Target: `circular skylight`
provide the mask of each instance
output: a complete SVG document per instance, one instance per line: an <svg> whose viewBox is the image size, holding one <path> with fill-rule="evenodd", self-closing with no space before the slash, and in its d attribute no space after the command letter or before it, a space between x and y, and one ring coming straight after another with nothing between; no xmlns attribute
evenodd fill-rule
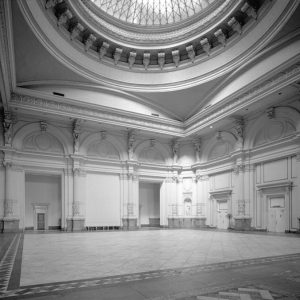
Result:
<svg viewBox="0 0 300 300"><path fill-rule="evenodd" d="M186 19L202 11L203 10L216 0L90 0L103 11L116 18L125 22L145 26L156 26L176 23Z"/></svg>

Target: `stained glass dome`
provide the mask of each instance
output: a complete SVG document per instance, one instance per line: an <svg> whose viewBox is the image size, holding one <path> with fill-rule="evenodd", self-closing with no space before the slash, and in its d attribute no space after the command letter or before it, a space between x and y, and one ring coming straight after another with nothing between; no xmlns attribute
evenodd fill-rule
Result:
<svg viewBox="0 0 300 300"><path fill-rule="evenodd" d="M155 26L173 24L189 18L190 17L204 10L212 3L217 0L90 0L103 11L113 17L128 23L145 26Z"/></svg>

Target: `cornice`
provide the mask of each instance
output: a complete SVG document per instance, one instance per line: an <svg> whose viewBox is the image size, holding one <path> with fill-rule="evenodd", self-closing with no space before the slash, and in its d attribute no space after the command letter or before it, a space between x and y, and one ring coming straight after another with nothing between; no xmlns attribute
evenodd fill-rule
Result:
<svg viewBox="0 0 300 300"><path fill-rule="evenodd" d="M114 95L139 103L143 104L157 111L161 115L165 114L165 116L172 118L176 120L181 120L180 116L158 104L153 102L145 97L138 96L128 92L110 87L106 86L101 86L93 84L72 81L58 80L39 80L41 81L36 81L18 82L18 88L24 88L33 87L46 86L51 87L49 86L61 87L66 88L67 87L98 92L101 92L109 94Z"/></svg>
<svg viewBox="0 0 300 300"><path fill-rule="evenodd" d="M24 109L28 109L31 111L42 112L46 112L58 115L68 116L74 118L83 118L86 120L124 127L144 130L148 131L149 129L154 132L159 133L173 135L181 137L183 132L181 123L173 120L161 120L158 118L121 111L117 111L112 109L104 109L98 106L78 105L67 103L66 98L64 102L25 95L13 93L11 96L10 105L13 108Z"/></svg>
<svg viewBox="0 0 300 300"><path fill-rule="evenodd" d="M296 29L296 30L283 37L262 50L254 56L250 58L241 65L227 76L218 84L207 94L205 96L202 100L200 104L195 107L189 114L190 118L187 120L187 124L191 124L201 113L200 109L206 106L209 101L214 95L228 84L246 69L252 65L257 61L267 56L272 54L274 51L284 47L288 44L293 42L299 40L300 34L300 29ZM271 74L266 74L265 77L270 77ZM247 90L249 87L247 84ZM264 79L260 79L260 81ZM271 71L274 72L274 70Z"/></svg>
<svg viewBox="0 0 300 300"><path fill-rule="evenodd" d="M239 96L233 99L224 99L220 102L199 113L196 120L194 119L192 124L188 119L185 123L185 135L188 136L196 133L202 129L216 122L233 114L237 111L258 101L264 97L271 94L276 91L281 89L286 86L300 79L300 61L299 64L293 66L274 77L265 81L264 82Z"/></svg>
<svg viewBox="0 0 300 300"><path fill-rule="evenodd" d="M197 119L190 125L188 121L183 122L143 115L135 113L127 112L97 105L89 105L64 98L64 102L62 104L61 99L57 99L53 96L48 96L45 100L45 96L35 91L34 95L26 94L20 89L19 93L13 93L9 104L12 108L23 109L38 112L46 112L52 114L84 119L89 121L106 124L115 125L122 127L138 129L169 135L180 138L186 138L201 133L201 130L212 124L233 114L237 111L254 103L282 88L300 79L300 63L291 67L273 78L269 79L247 92L233 99L225 99L219 103L212 106L199 114Z"/></svg>

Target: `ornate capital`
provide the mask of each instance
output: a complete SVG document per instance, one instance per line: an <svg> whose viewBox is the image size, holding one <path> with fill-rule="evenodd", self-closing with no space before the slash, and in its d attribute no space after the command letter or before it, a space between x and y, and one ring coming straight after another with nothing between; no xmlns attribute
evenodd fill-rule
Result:
<svg viewBox="0 0 300 300"><path fill-rule="evenodd" d="M136 135L134 131L129 131L128 134L128 141L127 139L128 145L128 156L130 160L133 159L134 149L134 144L136 139Z"/></svg>
<svg viewBox="0 0 300 300"><path fill-rule="evenodd" d="M76 119L73 124L73 131L72 136L73 134L73 139L74 153L78 153L79 149L79 140L81 128L80 124L82 120Z"/></svg>
<svg viewBox="0 0 300 300"><path fill-rule="evenodd" d="M44 121L40 121L40 128L41 132L46 132L47 130L47 126L48 126L46 122Z"/></svg>
<svg viewBox="0 0 300 300"><path fill-rule="evenodd" d="M3 128L4 130L4 137L5 145L7 146L11 146L12 142L12 136L13 126L12 115L10 111L5 111L4 114Z"/></svg>
<svg viewBox="0 0 300 300"><path fill-rule="evenodd" d="M73 175L75 176L79 176L83 177L87 175L86 174L85 170L82 169L78 167L74 167L76 168L73 168Z"/></svg>
<svg viewBox="0 0 300 300"><path fill-rule="evenodd" d="M173 163L176 164L177 162L178 157L179 143L177 140L173 140L171 147L172 148L173 156Z"/></svg>
<svg viewBox="0 0 300 300"><path fill-rule="evenodd" d="M237 175L240 173L245 172L246 169L244 164L238 164L240 165L235 165L233 168L233 172Z"/></svg>
<svg viewBox="0 0 300 300"><path fill-rule="evenodd" d="M268 118L270 119L274 119L275 117L275 107L271 107L267 109L266 112Z"/></svg>

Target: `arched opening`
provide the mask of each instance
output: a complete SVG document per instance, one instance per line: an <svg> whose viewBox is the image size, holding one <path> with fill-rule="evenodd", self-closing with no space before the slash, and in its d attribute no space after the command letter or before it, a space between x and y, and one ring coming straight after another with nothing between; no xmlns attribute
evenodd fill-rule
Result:
<svg viewBox="0 0 300 300"><path fill-rule="evenodd" d="M61 188L61 177L58 175L35 174L27 173L25 176L25 230L60 230L61 228L62 209Z"/></svg>
<svg viewBox="0 0 300 300"><path fill-rule="evenodd" d="M160 192L161 184L156 182L140 182L139 185L139 222L141 227L160 227Z"/></svg>

